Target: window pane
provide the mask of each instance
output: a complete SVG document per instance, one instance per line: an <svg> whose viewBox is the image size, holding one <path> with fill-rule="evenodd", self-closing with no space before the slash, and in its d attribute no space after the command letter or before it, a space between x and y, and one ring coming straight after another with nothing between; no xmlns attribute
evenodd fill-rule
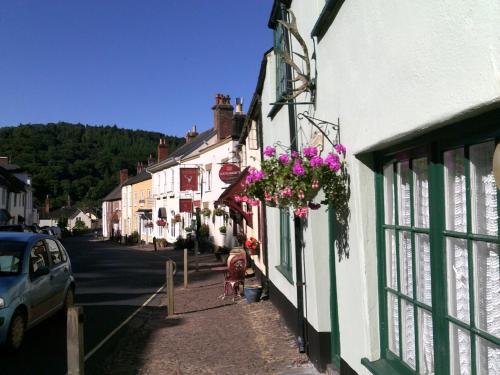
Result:
<svg viewBox="0 0 500 375"><path fill-rule="evenodd" d="M450 323L450 373L453 375L467 375L471 374L471 354L470 337L469 333L455 325Z"/></svg>
<svg viewBox="0 0 500 375"><path fill-rule="evenodd" d="M47 238L46 243L48 245L49 253L51 257L52 263L54 265L56 265L62 262L62 256L60 250L55 241L48 239Z"/></svg>
<svg viewBox="0 0 500 375"><path fill-rule="evenodd" d="M449 314L465 322L469 323L469 283L468 268L467 245L466 240L447 238L447 269L448 291L448 310Z"/></svg>
<svg viewBox="0 0 500 375"><path fill-rule="evenodd" d="M419 339L419 347L420 369L420 374L434 374L434 359L433 330L432 315L425 310L418 308Z"/></svg>
<svg viewBox="0 0 500 375"><path fill-rule="evenodd" d="M499 338L500 338L500 268L498 246L497 244L482 242L474 242L474 278L475 316L477 327Z"/></svg>
<svg viewBox="0 0 500 375"><path fill-rule="evenodd" d="M477 374L486 374L490 375L495 374L500 374L500 346L494 344L477 336L476 337L476 356Z"/></svg>
<svg viewBox="0 0 500 375"><path fill-rule="evenodd" d="M493 174L493 167L492 163L494 150L494 142L488 142L470 147L470 153L471 193L472 215L472 227L474 233L485 234L496 236L498 231L497 194L497 190Z"/></svg>
<svg viewBox="0 0 500 375"><path fill-rule="evenodd" d="M384 167L384 200L385 222L387 224L395 224L394 219L394 172L392 162Z"/></svg>
<svg viewBox="0 0 500 375"><path fill-rule="evenodd" d="M414 187L414 220L415 226L423 228L429 228L429 202L428 177L427 158L420 158L412 161L412 167L414 175L413 179Z"/></svg>
<svg viewBox="0 0 500 375"><path fill-rule="evenodd" d="M445 192L446 216L446 229L463 232L466 232L466 188L464 170L464 153L463 148L460 149L448 151L444 153L445 174Z"/></svg>
<svg viewBox="0 0 500 375"><path fill-rule="evenodd" d="M388 321L388 335L389 349L395 354L399 356L399 316L398 301L397 297L393 294L389 292L387 300L388 306L387 305Z"/></svg>
<svg viewBox="0 0 500 375"><path fill-rule="evenodd" d="M387 286L397 290L397 273L396 252L395 235L394 230L386 230L386 266L387 282Z"/></svg>
<svg viewBox="0 0 500 375"><path fill-rule="evenodd" d="M399 232L399 245L400 267L400 278L401 292L413 298L413 280L412 259L412 255L411 236L410 232Z"/></svg>
<svg viewBox="0 0 500 375"><path fill-rule="evenodd" d="M431 297L431 268L430 251L429 236L426 234L415 234L416 257L417 287L417 298L419 301L431 306L432 302Z"/></svg>
<svg viewBox="0 0 500 375"><path fill-rule="evenodd" d="M397 168L398 176L397 180L398 182L398 217L399 225L410 226L410 196L409 173L409 162L405 161L397 164Z"/></svg>
<svg viewBox="0 0 500 375"><path fill-rule="evenodd" d="M415 338L415 330L414 309L413 305L409 303L402 299L401 301L402 315L402 328L403 350L403 360L413 368L416 368Z"/></svg>

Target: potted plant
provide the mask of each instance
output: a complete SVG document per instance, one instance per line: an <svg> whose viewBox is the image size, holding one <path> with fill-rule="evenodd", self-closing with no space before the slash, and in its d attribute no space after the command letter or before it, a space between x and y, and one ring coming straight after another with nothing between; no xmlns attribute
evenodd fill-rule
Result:
<svg viewBox="0 0 500 375"><path fill-rule="evenodd" d="M249 285L245 285L244 287L244 291L245 299L246 297L248 303L252 303L257 302L259 301L262 293L262 286L255 284L251 284Z"/></svg>
<svg viewBox="0 0 500 375"><path fill-rule="evenodd" d="M209 217L211 214L211 210L208 208L204 208L202 211L202 215L205 217Z"/></svg>
<svg viewBox="0 0 500 375"><path fill-rule="evenodd" d="M249 238L249 239L245 241L245 246L251 255L258 255L259 253L259 248L260 244L258 240L252 237Z"/></svg>
<svg viewBox="0 0 500 375"><path fill-rule="evenodd" d="M176 223L181 222L182 218L180 214L176 214L174 217L174 220Z"/></svg>
<svg viewBox="0 0 500 375"><path fill-rule="evenodd" d="M147 222L143 225L147 228L153 228L153 222L149 221Z"/></svg>
<svg viewBox="0 0 500 375"><path fill-rule="evenodd" d="M161 227L167 226L165 225L167 224L165 220L160 218L160 220L159 218L156 222L156 224Z"/></svg>
<svg viewBox="0 0 500 375"><path fill-rule="evenodd" d="M215 216L223 216L225 212L222 208L216 208L214 211Z"/></svg>
<svg viewBox="0 0 500 375"><path fill-rule="evenodd" d="M223 226L219 227L219 230L222 235L226 235L227 228L225 227L227 226Z"/></svg>

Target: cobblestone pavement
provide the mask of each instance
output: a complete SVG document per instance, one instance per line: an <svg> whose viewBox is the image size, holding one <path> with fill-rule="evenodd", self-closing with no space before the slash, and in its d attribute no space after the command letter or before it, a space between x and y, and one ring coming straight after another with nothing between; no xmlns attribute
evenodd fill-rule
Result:
<svg viewBox="0 0 500 375"><path fill-rule="evenodd" d="M248 304L244 298L233 302L230 297L223 300L217 298L223 291L223 274L202 268L199 272L189 271L190 282L188 290L181 287L182 272L177 273L175 297L175 317L166 318L166 296L163 292L150 306L146 308L133 319L119 339L113 355L109 356L98 371L102 374L174 374L178 375L197 374L237 375L242 374L318 374L305 355L299 353L293 337L284 325L277 311L269 301ZM207 266L208 257L202 255L199 260L201 265Z"/></svg>

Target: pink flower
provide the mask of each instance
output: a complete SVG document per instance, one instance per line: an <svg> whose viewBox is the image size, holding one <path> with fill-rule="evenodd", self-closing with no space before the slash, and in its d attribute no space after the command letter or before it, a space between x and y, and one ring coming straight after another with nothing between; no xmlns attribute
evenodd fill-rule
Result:
<svg viewBox="0 0 500 375"><path fill-rule="evenodd" d="M276 150L276 149L270 146L267 146L264 150L264 155L268 157L272 157L275 156Z"/></svg>
<svg viewBox="0 0 500 375"><path fill-rule="evenodd" d="M266 191L265 193L264 191L265 200L267 201L271 201L272 199L272 197L270 193Z"/></svg>
<svg viewBox="0 0 500 375"><path fill-rule="evenodd" d="M262 180L265 176L264 172L262 171L257 171L253 173L253 175L254 181L258 181Z"/></svg>
<svg viewBox="0 0 500 375"><path fill-rule="evenodd" d="M345 146L339 143L340 144L336 144L334 147L337 152L337 153L341 154L345 156L346 152L346 150Z"/></svg>
<svg viewBox="0 0 500 375"><path fill-rule="evenodd" d="M281 154L278 159L279 159L279 161L283 164L288 164L290 159L289 160L289 156L286 154Z"/></svg>
<svg viewBox="0 0 500 375"><path fill-rule="evenodd" d="M314 189L319 189L320 185L319 181L317 180L313 180L311 186Z"/></svg>
<svg viewBox="0 0 500 375"><path fill-rule="evenodd" d="M310 159L311 158L317 155L318 152L316 147L305 147L303 150L303 152L304 156Z"/></svg>
<svg viewBox="0 0 500 375"><path fill-rule="evenodd" d="M307 217L308 213L308 207L299 207L294 210L295 217L296 216L300 218L303 218Z"/></svg>
<svg viewBox="0 0 500 375"><path fill-rule="evenodd" d="M296 161L295 159L294 167L293 165L292 172L293 174L298 176L306 174L305 173L305 171L302 165L300 160L298 158Z"/></svg>
<svg viewBox="0 0 500 375"><path fill-rule="evenodd" d="M248 175L246 178L246 184L249 185L253 183L254 179L255 178L251 175Z"/></svg>
<svg viewBox="0 0 500 375"><path fill-rule="evenodd" d="M242 196L241 199L243 202L248 202L249 198L246 196Z"/></svg>
<svg viewBox="0 0 500 375"><path fill-rule="evenodd" d="M303 191L301 190L300 192L299 190L298 197L301 201L302 200L305 198L305 195Z"/></svg>
<svg viewBox="0 0 500 375"><path fill-rule="evenodd" d="M329 168L335 172L339 171L340 170L341 164L338 162L333 162L329 164Z"/></svg>
<svg viewBox="0 0 500 375"><path fill-rule="evenodd" d="M324 163L323 159L319 156L315 156L311 158L310 162L310 166L314 168L317 167L322 166Z"/></svg>
<svg viewBox="0 0 500 375"><path fill-rule="evenodd" d="M237 202L241 202L241 196L237 195L234 196L234 201Z"/></svg>
<svg viewBox="0 0 500 375"><path fill-rule="evenodd" d="M247 201L249 202L248 203L252 206L257 206L259 205L259 201L255 199L251 199Z"/></svg>
<svg viewBox="0 0 500 375"><path fill-rule="evenodd" d="M297 158L301 155L296 151L292 151L291 153L291 157L293 158Z"/></svg>
<svg viewBox="0 0 500 375"><path fill-rule="evenodd" d="M293 195L292 192L291 188L286 188L281 191L281 196L285 198L288 198L292 196Z"/></svg>

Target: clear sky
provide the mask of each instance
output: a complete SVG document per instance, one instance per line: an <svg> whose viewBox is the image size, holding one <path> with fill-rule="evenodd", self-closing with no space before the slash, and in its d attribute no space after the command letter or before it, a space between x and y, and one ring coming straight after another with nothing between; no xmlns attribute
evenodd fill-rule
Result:
<svg viewBox="0 0 500 375"><path fill-rule="evenodd" d="M272 46L272 35L267 26L272 0L7 0L0 0L0 126L16 125L20 123L40 123L64 121L100 125L116 125L127 128L151 130L181 136L195 123L201 131L211 127L213 120L211 108L214 102L214 94L218 92L230 95L233 101L236 96L244 97L246 110L254 90L263 53Z"/></svg>

